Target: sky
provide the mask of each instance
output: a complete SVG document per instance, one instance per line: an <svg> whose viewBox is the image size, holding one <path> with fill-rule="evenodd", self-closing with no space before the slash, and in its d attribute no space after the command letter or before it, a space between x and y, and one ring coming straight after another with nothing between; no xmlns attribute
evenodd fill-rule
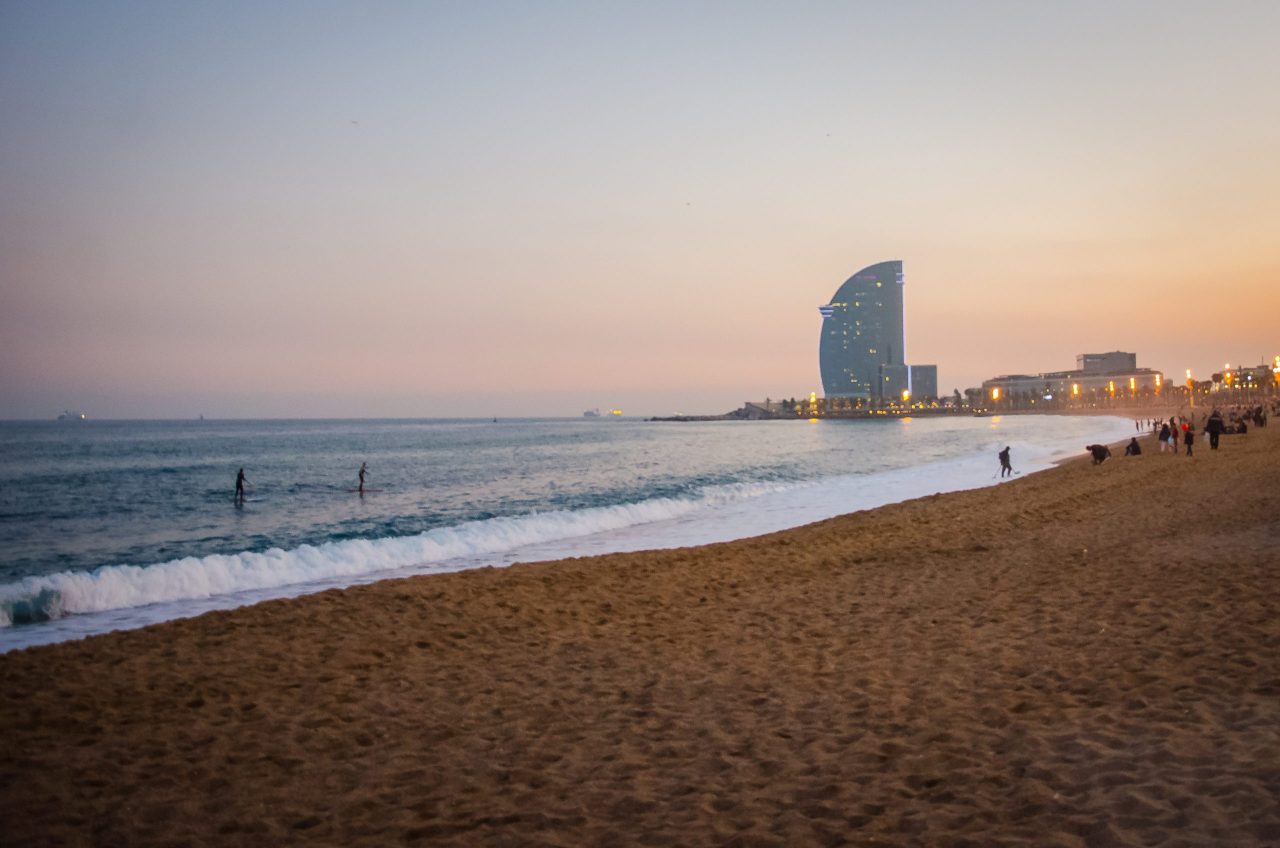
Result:
<svg viewBox="0 0 1280 848"><path fill-rule="evenodd" d="M1081 352L1135 350L1139 365L1205 378L1225 364L1254 364L1280 353L1280 10L1278 2L771 2L57 2L0 0L0 419L49 418L70 407L97 418L571 416L596 407L640 415L723 412L749 401L819 392L819 306L861 267L892 258L905 262L906 361L937 364L943 394L1000 374L1070 369Z"/></svg>

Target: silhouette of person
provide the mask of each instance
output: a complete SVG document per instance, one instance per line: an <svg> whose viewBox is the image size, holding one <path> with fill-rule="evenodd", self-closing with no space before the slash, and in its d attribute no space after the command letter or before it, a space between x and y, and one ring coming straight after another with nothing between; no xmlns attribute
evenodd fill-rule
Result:
<svg viewBox="0 0 1280 848"><path fill-rule="evenodd" d="M1141 454L1141 448L1135 436L1133 437L1130 443L1125 447L1125 456L1135 456Z"/></svg>
<svg viewBox="0 0 1280 848"><path fill-rule="evenodd" d="M1221 413L1218 409L1214 408L1205 425L1205 429L1209 436L1210 450L1217 450L1219 446L1219 438L1225 428Z"/></svg>
<svg viewBox="0 0 1280 848"><path fill-rule="evenodd" d="M1010 447L1006 446L998 455L1001 465L1001 478L1013 475L1013 470L1010 463Z"/></svg>
<svg viewBox="0 0 1280 848"><path fill-rule="evenodd" d="M367 471L365 462L362 462L358 474L359 482L358 491L362 496L364 493L365 478Z"/></svg>
<svg viewBox="0 0 1280 848"><path fill-rule="evenodd" d="M243 467L241 467L238 472L236 479L235 490L235 501L238 503L243 503L245 496L245 488L246 479Z"/></svg>

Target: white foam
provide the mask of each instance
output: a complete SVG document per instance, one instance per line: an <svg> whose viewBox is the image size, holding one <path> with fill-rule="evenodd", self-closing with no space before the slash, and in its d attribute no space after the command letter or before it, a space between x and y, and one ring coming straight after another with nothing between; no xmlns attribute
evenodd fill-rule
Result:
<svg viewBox="0 0 1280 848"><path fill-rule="evenodd" d="M776 484L737 484L707 488L696 498L664 498L606 507L539 513L513 518L503 517L432 530L412 537L341 541L292 549L184 558L147 566L117 565L101 567L90 572L74 571L30 577L0 586L0 626L11 625L14 604L43 606L40 612L49 618L130 608L159 603L199 599L353 577L486 554L494 554L552 540L569 540L630 526L667 520L718 505L755 497L784 488Z"/></svg>
<svg viewBox="0 0 1280 848"><path fill-rule="evenodd" d="M0 652L159 622L253 603L400 576L612 552L705 544L763 534L914 497L997 484L993 452L1005 444L1007 424L994 417L985 435L963 434L974 439L973 453L963 457L868 474L852 474L798 484L754 483L709 487L695 497L654 499L637 503L491 519L433 530L411 537L343 541L292 549L186 558L149 566L113 565L86 572L62 572L0 585ZM1015 463L1021 475L1050 467L1058 459L1080 453L1082 445L1062 450L1063 434L1055 431L1038 440L1033 433L1020 432ZM1072 422L1077 438L1110 443L1131 434L1129 420L1095 417ZM30 605L38 598L52 621L33 626L12 627L9 612L17 603Z"/></svg>

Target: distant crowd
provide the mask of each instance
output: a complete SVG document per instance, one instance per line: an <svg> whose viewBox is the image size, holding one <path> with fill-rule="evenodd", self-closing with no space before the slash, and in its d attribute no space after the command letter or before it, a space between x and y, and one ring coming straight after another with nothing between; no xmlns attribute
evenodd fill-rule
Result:
<svg viewBox="0 0 1280 848"><path fill-rule="evenodd" d="M1280 415L1280 399L1265 404L1251 405L1240 404L1214 408L1197 419L1194 413L1174 415L1168 419L1135 419L1135 430L1140 433L1148 431L1156 437L1160 452L1178 454L1181 446L1186 456L1193 456L1198 431L1207 435L1210 450L1219 450L1220 436L1231 434L1245 435L1251 427L1265 428L1270 415ZM1107 445L1093 444L1084 448L1090 454L1095 465L1101 464L1113 456ZM1001 465L1000 477L1013 475L1010 457L1011 449L1007 446L997 454ZM1124 449L1124 456L1142 455L1142 448L1135 435Z"/></svg>
<svg viewBox="0 0 1280 848"><path fill-rule="evenodd" d="M1207 435L1210 450L1218 450L1221 436L1227 434L1246 434L1251 426L1266 427L1269 414L1280 414L1280 401L1274 401L1267 405L1233 405L1222 408L1215 407L1199 419L1199 430ZM1193 456L1197 432L1197 422L1194 412L1188 415L1176 415L1166 421L1162 419L1135 420L1135 429L1141 432L1144 428L1149 429L1156 437L1161 453L1171 452L1177 455L1180 441L1186 456ZM1142 451L1134 436L1125 451L1125 455L1137 455ZM1099 446L1090 446L1096 464L1104 461L1094 449Z"/></svg>

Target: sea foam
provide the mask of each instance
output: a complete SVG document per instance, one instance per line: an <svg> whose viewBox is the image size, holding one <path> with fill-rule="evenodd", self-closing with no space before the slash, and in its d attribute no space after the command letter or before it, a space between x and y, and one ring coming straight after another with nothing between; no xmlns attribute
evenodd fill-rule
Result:
<svg viewBox="0 0 1280 848"><path fill-rule="evenodd" d="M1011 439L1005 422L992 417L981 430L964 433L973 451L957 457L792 483L754 482L706 487L693 494L571 510L547 511L470 522L410 536L338 541L295 548L191 557L150 565L108 565L92 571L69 571L0 584L0 652L118 630L259 602L396 577L631 550L705 544L767 533L845 513L930 494L998 484L994 453ZM1071 436L1041 426L1020 432L1015 463L1021 475L1041 470L1082 449L1066 445L1114 441L1131 433L1128 420L1102 417L1071 420ZM37 627L7 626L36 621L47 622Z"/></svg>
<svg viewBox="0 0 1280 848"><path fill-rule="evenodd" d="M708 487L692 498L661 498L604 507L535 513L518 517L500 517L432 530L410 537L339 541L295 548L190 557L144 566L127 564L103 566L94 570L34 576L0 586L0 626L50 620L73 614L99 612L349 578L457 559L505 552L529 545L572 539L633 526L679 518L708 508L758 497L788 488L787 484L752 483Z"/></svg>

